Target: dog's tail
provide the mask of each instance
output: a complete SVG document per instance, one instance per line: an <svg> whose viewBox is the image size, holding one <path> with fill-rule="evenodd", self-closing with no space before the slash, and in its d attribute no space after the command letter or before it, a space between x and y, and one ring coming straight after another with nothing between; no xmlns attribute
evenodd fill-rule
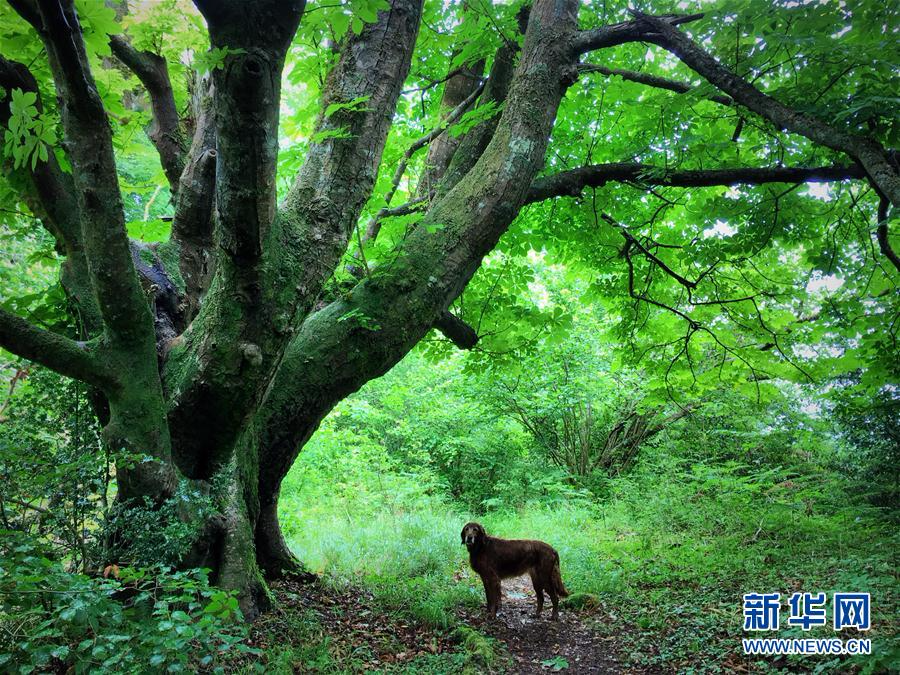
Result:
<svg viewBox="0 0 900 675"><path fill-rule="evenodd" d="M568 597L570 593L566 590L561 577L559 556L557 554L555 563L554 564L551 579L554 589L557 595L562 598Z"/></svg>

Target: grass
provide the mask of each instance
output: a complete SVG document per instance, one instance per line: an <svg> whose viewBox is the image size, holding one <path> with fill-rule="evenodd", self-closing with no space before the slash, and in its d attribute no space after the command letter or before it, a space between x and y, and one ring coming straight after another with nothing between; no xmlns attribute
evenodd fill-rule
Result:
<svg viewBox="0 0 900 675"><path fill-rule="evenodd" d="M736 462L702 463L683 461L660 453L646 458L631 476L617 480L603 500L574 500L564 506L532 503L517 509L489 512L479 517L490 533L507 537L533 537L548 541L560 551L564 579L576 605L598 606L597 631L618 636L621 656L627 665L690 672L727 672L740 665L764 672L787 667L839 673L851 667L870 671L889 670L898 666L898 617L900 613L897 572L900 532L883 512L852 501L837 478L818 470L753 470ZM280 506L289 544L301 559L337 587L351 583L369 588L386 611L442 629L459 629L456 613L460 606L481 606L484 597L477 578L468 569L465 551L459 542L459 529L472 515L427 491L416 495L417 477L392 475L391 480L409 483L406 500L368 489L363 503L349 489L336 496L325 486L303 480L302 467L286 481ZM869 591L872 595L873 657L794 657L780 661L752 659L739 655L742 624L741 594L754 591L769 592ZM829 626L809 636L835 637ZM801 636L784 627L777 637Z"/></svg>
<svg viewBox="0 0 900 675"><path fill-rule="evenodd" d="M449 628L455 624L453 610L461 605L477 606L481 601L481 590L475 587L471 574L466 573L464 584L457 581L465 561L455 517L448 517L447 512L434 509L411 513L375 512L356 520L342 515L320 520L316 518L288 527L286 532L290 546L310 569L325 575L326 582L339 587L350 583L367 587L385 607L433 627ZM309 533L314 531L325 536L298 536L297 531Z"/></svg>

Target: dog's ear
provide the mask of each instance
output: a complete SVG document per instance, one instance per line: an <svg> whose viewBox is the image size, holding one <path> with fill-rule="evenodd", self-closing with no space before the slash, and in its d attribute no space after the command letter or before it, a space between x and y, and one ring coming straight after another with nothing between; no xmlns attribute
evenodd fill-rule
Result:
<svg viewBox="0 0 900 675"><path fill-rule="evenodd" d="M461 532L461 543L464 544L465 544L465 536L466 526L464 526Z"/></svg>

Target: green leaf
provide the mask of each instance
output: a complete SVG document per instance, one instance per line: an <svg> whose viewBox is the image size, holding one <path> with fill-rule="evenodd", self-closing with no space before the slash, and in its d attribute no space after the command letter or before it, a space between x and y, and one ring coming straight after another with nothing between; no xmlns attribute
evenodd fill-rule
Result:
<svg viewBox="0 0 900 675"><path fill-rule="evenodd" d="M327 118L332 116L336 112L340 111L357 112L369 110L362 105L362 104L369 100L370 95L366 95L355 98L350 101L339 103L333 103L327 106L324 112L324 116Z"/></svg>

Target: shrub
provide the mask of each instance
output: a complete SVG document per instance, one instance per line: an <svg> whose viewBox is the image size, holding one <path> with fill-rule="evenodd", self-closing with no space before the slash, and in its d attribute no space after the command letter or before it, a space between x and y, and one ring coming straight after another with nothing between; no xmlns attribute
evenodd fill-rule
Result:
<svg viewBox="0 0 900 675"><path fill-rule="evenodd" d="M219 671L228 654L256 652L242 642L246 632L235 595L209 586L205 570L173 572L163 568L106 568L105 577L95 578L66 572L59 563L50 559L30 537L3 530L0 534L0 626L0 670L22 673L70 667L77 673L114 673Z"/></svg>

